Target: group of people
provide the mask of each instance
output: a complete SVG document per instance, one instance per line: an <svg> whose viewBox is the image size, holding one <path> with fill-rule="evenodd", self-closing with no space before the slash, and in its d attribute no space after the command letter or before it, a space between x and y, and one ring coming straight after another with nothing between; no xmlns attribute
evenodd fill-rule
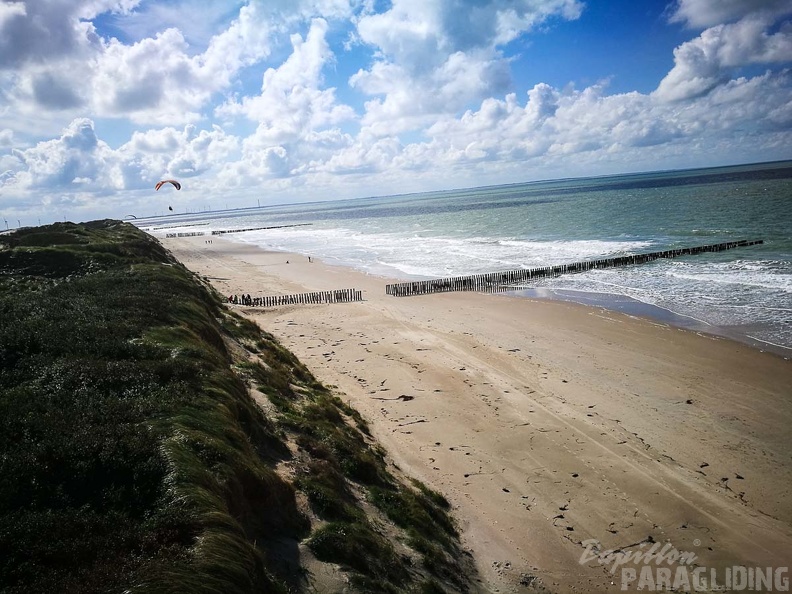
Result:
<svg viewBox="0 0 792 594"><path fill-rule="evenodd" d="M258 297L254 298L249 294L242 294L241 296L233 295L228 296L228 302L234 304L240 305L255 306L260 306L262 303L262 298Z"/></svg>
<svg viewBox="0 0 792 594"><path fill-rule="evenodd" d="M254 306L263 306L263 298L258 297L254 298L249 294L242 294L241 296L235 295L228 295L228 303L239 305ZM313 262L312 257L308 256L308 262ZM211 243L211 240L207 240L207 243ZM289 264L289 260L286 260L286 264Z"/></svg>

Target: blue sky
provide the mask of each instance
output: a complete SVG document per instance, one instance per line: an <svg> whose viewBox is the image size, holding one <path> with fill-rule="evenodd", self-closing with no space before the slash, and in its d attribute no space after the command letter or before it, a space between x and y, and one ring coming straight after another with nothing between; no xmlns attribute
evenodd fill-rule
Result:
<svg viewBox="0 0 792 594"><path fill-rule="evenodd" d="M25 223L155 214L173 205L175 211L368 196L545 179L792 159L792 0L267 0L4 0L0 5L0 216ZM182 192L155 193L152 186L162 178L178 178L184 186Z"/></svg>

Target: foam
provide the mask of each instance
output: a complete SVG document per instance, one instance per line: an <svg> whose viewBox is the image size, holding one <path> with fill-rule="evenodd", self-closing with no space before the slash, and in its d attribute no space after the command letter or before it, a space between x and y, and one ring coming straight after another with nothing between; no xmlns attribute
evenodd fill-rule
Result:
<svg viewBox="0 0 792 594"><path fill-rule="evenodd" d="M661 249L680 244L679 237L617 235L609 238L592 238L545 236L522 237L512 231L517 227L511 219L506 227L512 230L499 236L487 236L487 228L497 228L496 221L485 217L475 218L468 212L463 219L444 213L420 217L413 215L389 218L366 218L335 220L315 220L311 226L263 230L225 236L230 240L254 244L269 250L287 251L315 257L370 273L409 280L473 274L512 269L544 266ZM768 251L756 253L755 259L739 254L707 254L617 269L599 270L541 280L533 286L557 290L572 290L616 294L715 326L750 328L753 338L775 345L792 345L792 324L788 323L792 304L792 267L787 260L768 258ZM208 234L213 230L251 227L294 222L286 218L275 220L260 214L247 217L208 219L209 225L198 228ZM716 231L698 230L695 234L718 235ZM301 211L300 222L311 220Z"/></svg>

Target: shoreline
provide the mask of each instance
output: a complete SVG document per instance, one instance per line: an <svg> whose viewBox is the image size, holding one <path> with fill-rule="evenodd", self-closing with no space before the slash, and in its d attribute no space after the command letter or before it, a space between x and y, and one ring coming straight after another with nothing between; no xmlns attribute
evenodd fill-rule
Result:
<svg viewBox="0 0 792 594"><path fill-rule="evenodd" d="M600 308L613 312L623 313L652 321L671 325L677 328L735 341L763 352L771 352L788 360L792 358L792 346L786 346L751 336L751 329L746 325L727 326L712 324L688 315L679 313L667 308L648 303L627 295L602 291L586 291L582 290L539 286L500 293L507 297L552 301L578 304L583 306ZM431 280L435 277L409 275L389 276L385 271L373 272L358 268L346 262L320 259L324 265L346 269L357 274L381 279L383 285L396 283ZM282 254L293 260L310 257L316 259L314 255L266 248L259 248L266 252ZM255 244L228 239L234 243L259 247ZM394 273L400 272L394 269Z"/></svg>
<svg viewBox="0 0 792 594"><path fill-rule="evenodd" d="M551 591L619 591L619 579L595 562L581 563L586 541L597 540L606 549L634 546L651 539L698 555L702 567L723 568L736 565L781 566L792 549L792 464L788 449L792 441L791 364L782 357L728 339L698 333L603 309L565 302L470 293L446 293L398 299L384 295L385 279L293 254L265 251L253 245L216 238L209 245L201 237L159 240L190 270L208 279L222 294L266 295L346 288L363 290L363 303L238 309L277 337L323 382L360 411L397 466L444 494L452 504L466 545L474 554L487 592L523 592L527 583L540 583Z"/></svg>
<svg viewBox="0 0 792 594"><path fill-rule="evenodd" d="M590 307L599 307L613 312L617 312L660 323L667 324L677 328L735 341L746 345L762 352L770 352L789 360L792 356L792 348L760 339L736 330L746 326L724 326L714 325L690 316L677 313L670 309L647 303L629 296L615 293L548 288L530 288L525 290L515 291L515 297L553 301L571 302Z"/></svg>

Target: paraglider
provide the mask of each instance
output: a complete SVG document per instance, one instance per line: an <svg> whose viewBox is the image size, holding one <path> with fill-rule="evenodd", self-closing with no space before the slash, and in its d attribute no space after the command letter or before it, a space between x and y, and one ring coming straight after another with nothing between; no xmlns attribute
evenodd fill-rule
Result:
<svg viewBox="0 0 792 594"><path fill-rule="evenodd" d="M168 180L162 180L157 183L154 190L158 191L164 184L169 183L173 185L176 189L176 190L180 190L181 189L181 185L178 181L170 179L166 179Z"/></svg>

